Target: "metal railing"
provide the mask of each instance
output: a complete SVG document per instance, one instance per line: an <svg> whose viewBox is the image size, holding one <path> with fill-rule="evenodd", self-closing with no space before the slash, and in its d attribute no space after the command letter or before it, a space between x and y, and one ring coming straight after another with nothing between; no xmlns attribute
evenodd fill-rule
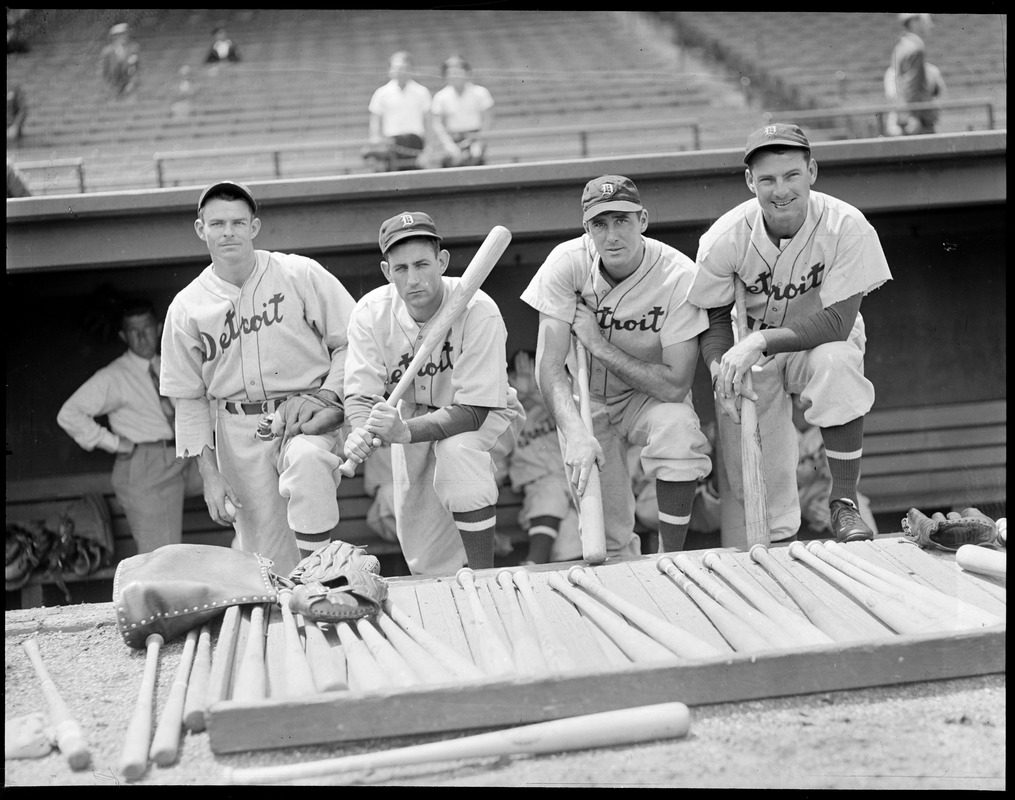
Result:
<svg viewBox="0 0 1015 800"><path fill-rule="evenodd" d="M891 112L938 110L954 110L983 108L985 112L987 129L993 130L995 125L995 113L993 101L989 98L970 98L966 99L944 100L902 105L887 103L781 112L764 112L763 119L765 125L775 121L795 122L799 123L843 120L852 121L858 118L868 118L874 121L876 135L887 136L886 121Z"/></svg>
<svg viewBox="0 0 1015 800"><path fill-rule="evenodd" d="M84 164L84 158L66 158L64 159L53 159L42 161L20 161L16 162L17 169L24 172L40 171L45 170L49 171L58 170L74 170L77 175L78 188L80 193L85 193ZM32 184L37 183L33 179Z"/></svg>
<svg viewBox="0 0 1015 800"><path fill-rule="evenodd" d="M283 178L283 155L317 151L338 152L347 151L355 154L344 171L349 172L362 166L360 150L370 143L365 139L288 144L268 144L182 151L158 152L153 155L158 186L163 189L166 184L166 163L174 162L249 156L265 156L271 159L273 177ZM700 123L697 118L654 120L636 123L626 122L493 130L484 135L487 142L516 141L520 139L547 139L551 137L575 137L577 144L578 158L588 158L591 151L590 140L597 135L622 132L636 133L648 130L686 130L690 133L689 148L695 150L701 149Z"/></svg>

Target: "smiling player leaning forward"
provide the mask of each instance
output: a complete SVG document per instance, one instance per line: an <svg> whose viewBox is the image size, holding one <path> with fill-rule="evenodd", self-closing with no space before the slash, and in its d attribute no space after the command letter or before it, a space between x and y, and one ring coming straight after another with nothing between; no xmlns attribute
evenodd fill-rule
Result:
<svg viewBox="0 0 1015 800"><path fill-rule="evenodd" d="M755 131L748 138L744 158L747 187L755 196L720 217L700 239L697 261L698 268L688 299L709 312L710 326L700 345L715 385L722 457L719 481L724 545L743 538L744 507L738 400L746 371L752 368L755 393L764 457L771 542L794 538L801 523L796 479L797 435L792 421L793 395L799 396L807 422L820 428L833 481L830 503L833 532L839 541L870 539L874 535L860 517L856 494L862 448L863 419L874 403L874 387L864 375L865 333L860 307L862 298L892 277L876 231L859 210L829 195L810 190L819 170L804 132L794 124L774 124ZM745 282L749 334L735 344L731 321L735 275Z"/></svg>

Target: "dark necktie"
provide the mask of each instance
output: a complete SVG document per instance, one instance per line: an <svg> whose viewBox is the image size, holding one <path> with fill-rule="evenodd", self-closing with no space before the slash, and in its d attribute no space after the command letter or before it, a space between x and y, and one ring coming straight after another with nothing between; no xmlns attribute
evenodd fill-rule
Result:
<svg viewBox="0 0 1015 800"><path fill-rule="evenodd" d="M159 375L155 367L153 362L149 362L149 366L148 371L160 400L161 405L171 429L175 430L175 410L170 400L161 394Z"/></svg>

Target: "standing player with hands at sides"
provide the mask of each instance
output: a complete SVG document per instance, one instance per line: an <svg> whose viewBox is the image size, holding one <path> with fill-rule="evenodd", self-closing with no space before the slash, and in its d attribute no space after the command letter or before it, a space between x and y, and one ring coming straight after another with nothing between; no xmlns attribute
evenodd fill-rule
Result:
<svg viewBox="0 0 1015 800"><path fill-rule="evenodd" d="M698 352L698 335L709 327L706 314L686 301L695 269L694 262L671 246L645 236L649 218L634 182L620 175L605 175L588 182L582 194L584 235L556 246L520 297L539 312L536 373L542 395L561 435L566 469L577 495L583 494L592 469L600 468L607 550L610 555L640 553L640 542L634 531L635 503L625 457L629 444L642 446L641 461L646 474L657 482L661 549L667 552L683 549L698 479L708 474L712 465L690 394ZM594 434L583 424L566 371L576 374L571 335L578 338L591 356L590 387Z"/></svg>
<svg viewBox="0 0 1015 800"><path fill-rule="evenodd" d="M419 372L405 398L395 408L384 399L398 383L429 331L427 326L449 302L460 279L443 276L451 260L432 218L423 212L404 212L385 221L380 228L381 270L388 283L366 294L356 305L349 327L349 351L345 380L346 411L350 430L344 452L353 463L367 459L376 439L391 443L397 537L412 574L450 575L466 565L474 569L493 568L498 490L492 451L500 436L522 419L525 412L507 381L506 328L495 301L478 290Z"/></svg>
<svg viewBox="0 0 1015 800"><path fill-rule="evenodd" d="M780 123L755 130L748 138L744 156L747 186L755 196L720 217L700 239L696 273L689 298L709 313L709 330L702 338L702 354L715 386L723 469L719 472L723 544L729 546L741 539L745 523L738 398L743 394L757 401L767 492L768 525L772 542L793 539L801 523L796 473L798 454L792 395L799 395L806 421L820 429L832 478L830 509L833 534L841 542L874 538L859 514L856 495L862 449L863 419L874 403L875 392L863 369L866 338L860 307L863 297L892 278L876 231L859 210L829 195L810 190L818 175L807 137L798 126ZM736 342L731 321L736 279L745 282L748 335ZM741 381L752 370L754 392L746 394Z"/></svg>
<svg viewBox="0 0 1015 800"><path fill-rule="evenodd" d="M275 571L282 575L328 540L339 516L336 489L340 479L340 428L343 418L342 393L347 345L346 329L355 301L341 283L318 262L300 255L254 250L254 240L260 229L256 200L246 186L228 181L208 186L200 196L195 230L211 254L212 263L175 297L169 309L162 341L162 392L177 399L177 454L198 458L209 513L217 524L234 525L239 548L272 559ZM270 433L265 430L265 414L273 414Z"/></svg>

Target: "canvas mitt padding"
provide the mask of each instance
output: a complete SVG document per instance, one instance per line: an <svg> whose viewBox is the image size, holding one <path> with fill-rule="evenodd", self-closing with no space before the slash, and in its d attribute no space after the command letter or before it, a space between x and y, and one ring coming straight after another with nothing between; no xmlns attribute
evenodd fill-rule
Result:
<svg viewBox="0 0 1015 800"><path fill-rule="evenodd" d="M169 544L150 552L130 557L120 562L114 575L113 600L119 629L128 646L143 650L148 634L159 633L168 641L217 616L233 605L269 603L277 600L276 578L270 570L273 562L258 555L221 546L192 544Z"/></svg>

